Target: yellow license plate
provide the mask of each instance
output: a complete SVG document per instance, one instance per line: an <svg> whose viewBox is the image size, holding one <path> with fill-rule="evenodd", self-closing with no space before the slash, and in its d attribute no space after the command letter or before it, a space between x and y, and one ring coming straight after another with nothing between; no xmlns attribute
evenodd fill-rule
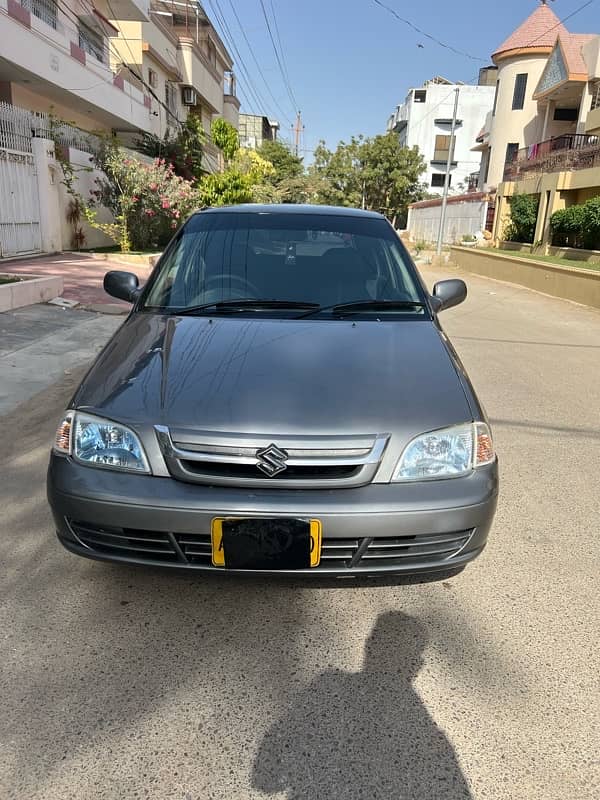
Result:
<svg viewBox="0 0 600 800"><path fill-rule="evenodd" d="M280 518L248 518L226 517L212 520L211 540L212 546L212 563L214 567L245 569L294 569L319 566L321 555L322 533L322 524L320 520L314 519Z"/></svg>

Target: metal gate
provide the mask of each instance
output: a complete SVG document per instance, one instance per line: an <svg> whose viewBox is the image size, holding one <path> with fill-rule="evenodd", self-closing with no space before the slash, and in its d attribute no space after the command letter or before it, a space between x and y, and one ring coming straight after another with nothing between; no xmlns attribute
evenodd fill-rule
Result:
<svg viewBox="0 0 600 800"><path fill-rule="evenodd" d="M29 119L29 113L4 103L0 103L0 258L41 251L40 215L38 189L35 162L31 142L33 133Z"/></svg>
<svg viewBox="0 0 600 800"><path fill-rule="evenodd" d="M33 154L0 148L0 258L41 251L40 222L38 191Z"/></svg>

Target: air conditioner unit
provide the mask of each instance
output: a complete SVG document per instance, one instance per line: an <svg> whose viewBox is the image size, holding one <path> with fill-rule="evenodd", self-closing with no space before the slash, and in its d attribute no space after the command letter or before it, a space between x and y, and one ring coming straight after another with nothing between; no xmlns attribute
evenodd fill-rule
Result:
<svg viewBox="0 0 600 800"><path fill-rule="evenodd" d="M183 87L183 104L187 106L193 106L197 105L197 93L193 88L189 87Z"/></svg>

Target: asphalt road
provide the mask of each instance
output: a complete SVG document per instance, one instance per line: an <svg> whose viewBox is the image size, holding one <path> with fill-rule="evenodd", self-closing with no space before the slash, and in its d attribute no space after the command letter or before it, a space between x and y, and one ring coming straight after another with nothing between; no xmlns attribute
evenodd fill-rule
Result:
<svg viewBox="0 0 600 800"><path fill-rule="evenodd" d="M490 544L483 556L459 576L443 582L417 585L276 583L191 577L105 565L68 555L55 541L43 487L47 453L55 424L77 375L73 375L4 418L0 440L0 594L0 799L41 800L158 798L240 800L271 797L299 800L402 799L591 800L600 796L598 628L599 613L600 313L495 282L469 277L469 301L443 318L493 421L502 474L501 501Z"/></svg>

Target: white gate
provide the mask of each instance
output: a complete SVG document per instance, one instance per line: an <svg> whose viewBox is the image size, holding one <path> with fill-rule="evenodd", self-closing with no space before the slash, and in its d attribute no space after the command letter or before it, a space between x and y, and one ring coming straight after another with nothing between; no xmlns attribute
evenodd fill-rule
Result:
<svg viewBox="0 0 600 800"><path fill-rule="evenodd" d="M41 251L40 221L38 190L33 154L15 151L0 147L0 258Z"/></svg>
<svg viewBox="0 0 600 800"><path fill-rule="evenodd" d="M41 251L40 213L36 170L31 142L33 135L28 113L4 103L0 103L0 258Z"/></svg>

